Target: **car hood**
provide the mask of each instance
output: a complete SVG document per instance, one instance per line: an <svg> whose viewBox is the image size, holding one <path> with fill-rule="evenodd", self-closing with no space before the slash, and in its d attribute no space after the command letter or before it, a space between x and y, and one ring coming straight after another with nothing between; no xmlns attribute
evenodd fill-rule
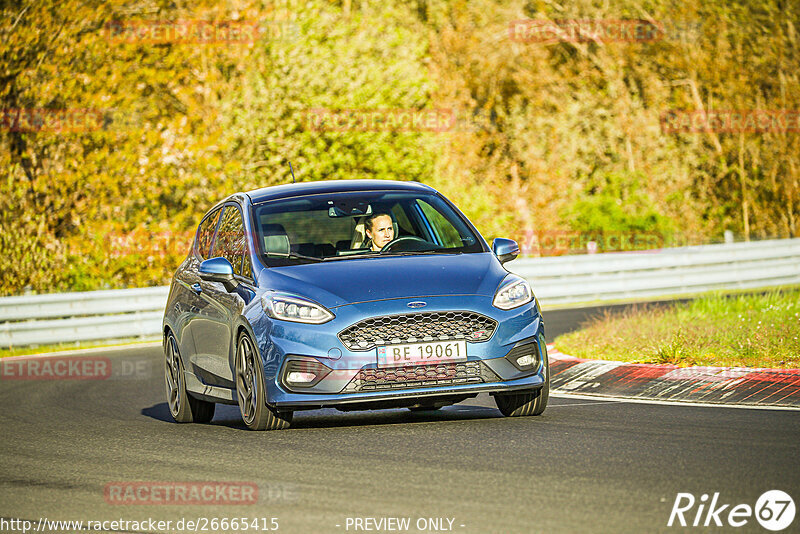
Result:
<svg viewBox="0 0 800 534"><path fill-rule="evenodd" d="M284 267L274 267L263 270L259 281L260 287L270 290L284 291L313 299L323 305L331 308L355 303L388 299L454 295L493 295L503 278L509 274L492 253L471 253L467 254L453 254L380 257L331 261Z"/></svg>

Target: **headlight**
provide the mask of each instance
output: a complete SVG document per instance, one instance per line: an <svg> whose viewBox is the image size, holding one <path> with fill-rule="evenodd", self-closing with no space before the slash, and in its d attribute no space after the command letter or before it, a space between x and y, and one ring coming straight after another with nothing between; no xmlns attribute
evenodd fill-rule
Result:
<svg viewBox="0 0 800 534"><path fill-rule="evenodd" d="M494 306L503 310L507 310L515 308L530 302L534 298L532 289L527 281L521 278L515 277L510 281L500 287L495 295L493 302Z"/></svg>
<svg viewBox="0 0 800 534"><path fill-rule="evenodd" d="M335 317L334 314L322 306L309 300L296 297L273 294L267 294L262 297L261 301L264 311L272 318L288 321L315 324L321 324L329 321Z"/></svg>

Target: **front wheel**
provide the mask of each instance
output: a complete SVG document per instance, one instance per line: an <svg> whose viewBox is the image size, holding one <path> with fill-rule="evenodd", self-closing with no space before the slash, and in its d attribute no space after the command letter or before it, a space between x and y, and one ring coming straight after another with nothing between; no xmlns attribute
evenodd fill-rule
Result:
<svg viewBox="0 0 800 534"><path fill-rule="evenodd" d="M508 417L531 416L538 416L544 411L548 403L549 397L550 376L548 360L545 352L544 366L545 380L543 385L538 391L532 392L505 394L501 394L495 395L495 401L498 408L504 416Z"/></svg>
<svg viewBox="0 0 800 534"><path fill-rule="evenodd" d="M495 398L496 405L503 415L507 417L532 416L540 415L545 409L547 405L549 396L549 381L547 381L543 387L538 391L533 393L525 393L496 395Z"/></svg>
<svg viewBox="0 0 800 534"><path fill-rule="evenodd" d="M250 430L278 430L288 428L292 419L293 412L276 412L266 405L266 395L260 359L257 355L256 349L247 333L242 332L238 339L235 365L237 398L243 421Z"/></svg>
<svg viewBox="0 0 800 534"><path fill-rule="evenodd" d="M215 407L214 403L194 398L187 393L184 376L184 368L175 336L170 332L165 343L165 378L167 399L171 415L176 422L183 423L207 423L213 418Z"/></svg>

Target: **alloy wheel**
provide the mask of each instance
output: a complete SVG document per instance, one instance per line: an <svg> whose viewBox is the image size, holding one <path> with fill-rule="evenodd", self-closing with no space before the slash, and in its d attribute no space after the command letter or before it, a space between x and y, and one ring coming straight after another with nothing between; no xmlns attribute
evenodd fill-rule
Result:
<svg viewBox="0 0 800 534"><path fill-rule="evenodd" d="M241 336L237 349L237 353L238 365L236 366L237 372L237 392L239 399L239 405L243 419L246 424L250 425L255 417L257 409L258 396L258 381L256 376L255 353L252 344L247 336Z"/></svg>
<svg viewBox="0 0 800 534"><path fill-rule="evenodd" d="M180 359L174 336L169 336L165 353L166 357L165 366L165 373L167 396L170 411L173 417L177 417L181 408L181 399L182 377Z"/></svg>

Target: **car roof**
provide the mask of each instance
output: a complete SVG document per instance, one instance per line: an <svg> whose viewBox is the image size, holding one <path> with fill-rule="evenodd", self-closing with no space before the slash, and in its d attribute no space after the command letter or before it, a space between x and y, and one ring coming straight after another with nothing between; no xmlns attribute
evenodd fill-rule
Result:
<svg viewBox="0 0 800 534"><path fill-rule="evenodd" d="M350 192L384 190L412 191L421 192L436 192L433 188L422 183L410 181L380 180L329 180L288 184L272 186L246 192L253 204L284 198L307 195L343 192Z"/></svg>

